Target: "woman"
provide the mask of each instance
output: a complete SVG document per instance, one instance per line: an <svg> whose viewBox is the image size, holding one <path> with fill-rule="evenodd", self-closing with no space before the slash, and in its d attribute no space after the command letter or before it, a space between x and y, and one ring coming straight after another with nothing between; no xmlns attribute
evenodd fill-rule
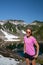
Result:
<svg viewBox="0 0 43 65"><path fill-rule="evenodd" d="M26 64L29 65L30 65L30 60L32 63L32 65L36 65L35 57L36 58L37 58L39 53L39 46L37 41L35 37L32 36L32 30L31 29L27 29L26 31L26 35L24 37L24 53L26 60ZM36 47L36 51L35 53L35 49L34 44Z"/></svg>

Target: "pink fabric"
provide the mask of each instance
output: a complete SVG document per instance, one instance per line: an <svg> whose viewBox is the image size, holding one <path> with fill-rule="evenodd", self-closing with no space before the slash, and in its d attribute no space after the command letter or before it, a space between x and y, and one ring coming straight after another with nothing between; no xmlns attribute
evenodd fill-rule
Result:
<svg viewBox="0 0 43 65"><path fill-rule="evenodd" d="M30 55L35 55L35 51L34 44L36 44L37 41L36 41L35 37L31 36L28 38L25 36L24 37L24 41L26 45L26 53Z"/></svg>

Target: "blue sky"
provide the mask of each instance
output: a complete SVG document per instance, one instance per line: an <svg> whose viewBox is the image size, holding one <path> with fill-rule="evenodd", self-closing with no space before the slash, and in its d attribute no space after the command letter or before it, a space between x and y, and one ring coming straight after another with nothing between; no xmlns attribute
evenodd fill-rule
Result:
<svg viewBox="0 0 43 65"><path fill-rule="evenodd" d="M14 19L12 20L16 19L20 19L23 20L27 23L30 23L34 21L34 20L38 20L43 21L43 0L0 0L0 20L1 20Z"/></svg>

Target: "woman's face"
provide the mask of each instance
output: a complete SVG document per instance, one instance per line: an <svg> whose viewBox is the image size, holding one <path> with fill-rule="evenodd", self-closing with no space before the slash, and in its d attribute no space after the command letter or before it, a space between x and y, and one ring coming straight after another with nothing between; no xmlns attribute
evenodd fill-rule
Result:
<svg viewBox="0 0 43 65"><path fill-rule="evenodd" d="M29 36L31 35L31 30L29 29L26 30L26 35Z"/></svg>

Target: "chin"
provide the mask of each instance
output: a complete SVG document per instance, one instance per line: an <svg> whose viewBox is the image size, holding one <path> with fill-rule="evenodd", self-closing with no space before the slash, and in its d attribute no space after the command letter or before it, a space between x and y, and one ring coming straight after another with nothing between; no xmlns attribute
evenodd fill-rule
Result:
<svg viewBox="0 0 43 65"><path fill-rule="evenodd" d="M26 35L29 36L31 35Z"/></svg>

